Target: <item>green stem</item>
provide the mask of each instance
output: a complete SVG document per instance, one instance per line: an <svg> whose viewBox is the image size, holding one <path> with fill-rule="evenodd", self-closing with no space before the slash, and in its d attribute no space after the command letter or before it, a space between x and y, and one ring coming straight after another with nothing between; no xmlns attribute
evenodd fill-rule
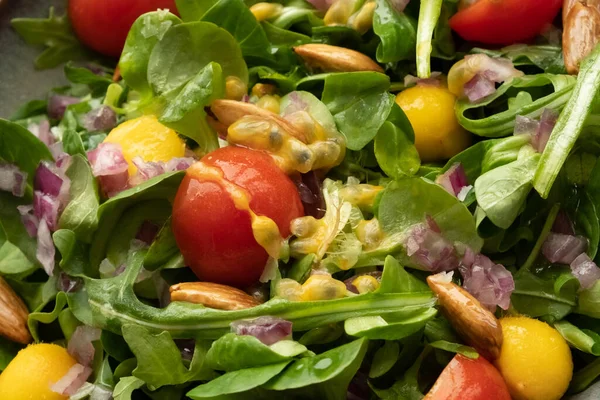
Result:
<svg viewBox="0 0 600 400"><path fill-rule="evenodd" d="M419 78L424 79L429 78L431 73L430 68L430 58L432 50L432 39L434 31L441 13L443 0L421 0L421 3L418 22L417 37L416 54L417 74Z"/></svg>
<svg viewBox="0 0 600 400"><path fill-rule="evenodd" d="M600 358L596 358L595 360L574 374L573 378L570 384L569 393L577 393L582 391L589 387L594 380L600 376Z"/></svg>
<svg viewBox="0 0 600 400"><path fill-rule="evenodd" d="M550 211L539 236L532 250L525 263L522 265L521 270L528 271L531 267L537 258L543 244L551 230L560 208L560 204L555 204Z"/></svg>

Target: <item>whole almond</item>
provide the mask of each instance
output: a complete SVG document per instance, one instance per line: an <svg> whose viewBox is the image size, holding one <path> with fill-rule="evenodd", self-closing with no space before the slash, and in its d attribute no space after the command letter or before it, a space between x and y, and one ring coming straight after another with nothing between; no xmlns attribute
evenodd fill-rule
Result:
<svg viewBox="0 0 600 400"><path fill-rule="evenodd" d="M224 310L237 310L251 308L262 304L253 297L239 289L224 285L208 282L188 282L176 284L170 287L171 301L181 301L198 304L202 304L207 307Z"/></svg>
<svg viewBox="0 0 600 400"><path fill-rule="evenodd" d="M437 295L439 304L445 315L457 332L467 344L477 349L479 353L491 360L498 358L503 341L503 333L498 319L475 298L461 287L448 280L442 273L427 277L427 282L432 291Z"/></svg>
<svg viewBox="0 0 600 400"><path fill-rule="evenodd" d="M294 48L295 53L301 57L310 68L317 68L326 72L342 72L373 71L383 73L384 69L366 55L356 51L341 47L323 44L304 44Z"/></svg>
<svg viewBox="0 0 600 400"><path fill-rule="evenodd" d="M17 295L4 279L0 276L0 335L19 343L26 344L31 342L32 338L27 326L27 322L29 313L27 308L23 301Z"/></svg>
<svg viewBox="0 0 600 400"><path fill-rule="evenodd" d="M568 73L576 75L579 71L579 65L584 58L591 52L600 40L600 11L597 6L589 5L579 2L575 2L569 5L570 9L564 19L563 32L563 52L565 64Z"/></svg>

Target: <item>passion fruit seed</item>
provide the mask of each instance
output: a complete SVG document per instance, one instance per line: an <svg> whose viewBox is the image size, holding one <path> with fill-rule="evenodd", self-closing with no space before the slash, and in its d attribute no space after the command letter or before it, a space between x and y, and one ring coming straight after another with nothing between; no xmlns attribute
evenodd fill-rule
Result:
<svg viewBox="0 0 600 400"><path fill-rule="evenodd" d="M275 18L280 15L283 9L283 5L275 3L260 2L253 5L250 10L258 22L260 22L271 19Z"/></svg>

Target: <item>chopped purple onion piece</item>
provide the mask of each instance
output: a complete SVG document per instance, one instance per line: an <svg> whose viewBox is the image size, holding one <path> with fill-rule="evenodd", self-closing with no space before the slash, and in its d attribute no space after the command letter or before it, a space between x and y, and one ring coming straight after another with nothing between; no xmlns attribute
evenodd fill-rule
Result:
<svg viewBox="0 0 600 400"><path fill-rule="evenodd" d="M585 253L581 253L580 255L576 257L570 265L571 270L573 274L579 281L582 289L588 289L592 287L600 278L600 269L595 262L591 260L589 256Z"/></svg>
<svg viewBox="0 0 600 400"><path fill-rule="evenodd" d="M117 124L117 115L115 111L109 106L104 105L89 112L82 117L81 123L84 128L89 131L107 131L113 129Z"/></svg>
<svg viewBox="0 0 600 400"><path fill-rule="evenodd" d="M62 119L66 110L66 108L70 105L79 103L81 100L75 97L62 95L51 95L48 101L47 111L50 118L55 119Z"/></svg>
<svg viewBox="0 0 600 400"><path fill-rule="evenodd" d="M539 122L535 120L525 116L518 115L515 120L515 124L514 133L515 136L523 134L529 135L533 137L539 129Z"/></svg>
<svg viewBox="0 0 600 400"><path fill-rule="evenodd" d="M459 263L459 259L453 244L442 235L432 218L427 218L434 222L426 224L418 224L413 227L410 232L404 243L406 251L412 262L434 273L453 270L457 268Z"/></svg>
<svg viewBox="0 0 600 400"><path fill-rule="evenodd" d="M303 100L300 96L296 90L288 95L289 103L283 111L282 115L284 118L293 114L300 111L308 111L309 107L309 104Z"/></svg>
<svg viewBox="0 0 600 400"><path fill-rule="evenodd" d="M450 167L446 172L440 175L436 178L436 182L443 187L446 191L455 196L457 196L463 189L469 185L467 176L463 167L461 163L457 162Z"/></svg>
<svg viewBox="0 0 600 400"><path fill-rule="evenodd" d="M189 168L193 164L197 161L194 157L188 157L173 158L166 163L165 168L165 172L171 172L185 170Z"/></svg>
<svg viewBox="0 0 600 400"><path fill-rule="evenodd" d="M51 195L45 194L40 191L34 191L33 206L34 216L39 220L45 220L49 229L54 232L57 229L60 204L57 198Z"/></svg>
<svg viewBox="0 0 600 400"><path fill-rule="evenodd" d="M582 253L587 249L588 243L587 239L581 236L568 235L557 233L550 233L546 239L542 247L542 253L550 263L570 264Z"/></svg>
<svg viewBox="0 0 600 400"><path fill-rule="evenodd" d="M513 276L503 265L495 263L487 257L481 254L475 254L468 248L458 269L463 277L463 287L486 307L493 311L499 306L505 310L509 308L510 304L510 297L515 288Z"/></svg>
<svg viewBox="0 0 600 400"><path fill-rule="evenodd" d="M440 78L441 76L441 72L432 72L429 78L419 78L415 76L409 74L405 76L403 82L405 87L409 87L417 85L426 86L430 86L439 87L441 84Z"/></svg>
<svg viewBox="0 0 600 400"><path fill-rule="evenodd" d="M293 178L297 188L304 207L305 214L318 219L324 216L326 207L322 190L322 183L315 172L312 171L305 174L301 174L299 178L297 177Z"/></svg>
<svg viewBox="0 0 600 400"><path fill-rule="evenodd" d="M42 265L44 269L49 276L52 276L54 270L55 262L55 249L50 230L45 220L43 218L39 224L37 233L38 241L36 256L38 260Z"/></svg>
<svg viewBox="0 0 600 400"><path fill-rule="evenodd" d="M56 286L58 290L66 293L70 293L78 291L82 285L82 279L72 277L61 271L58 277L57 284Z"/></svg>
<svg viewBox="0 0 600 400"><path fill-rule="evenodd" d="M557 233L568 235L575 235L575 231L573 223L566 211L560 210L553 224L552 228L552 232Z"/></svg>
<svg viewBox="0 0 600 400"><path fill-rule="evenodd" d="M6 163L0 161L0 190L10 192L15 196L19 197L23 197L27 184L27 178L28 174L20 170L16 165Z"/></svg>
<svg viewBox="0 0 600 400"><path fill-rule="evenodd" d="M39 223L39 219L34 215L34 210L33 205L22 205L17 207L17 209L21 216L21 219L30 237L36 237Z"/></svg>
<svg viewBox="0 0 600 400"><path fill-rule="evenodd" d="M307 0L308 2L314 6L317 10L322 11L327 11L330 7L334 1L335 0Z"/></svg>
<svg viewBox="0 0 600 400"><path fill-rule="evenodd" d="M197 159L191 157L173 158L167 162L146 162L140 157L134 157L132 161L137 168L137 174L130 178L129 185L131 186L135 186L150 179L168 172L172 172L184 170L190 167Z"/></svg>
<svg viewBox="0 0 600 400"><path fill-rule="evenodd" d="M92 173L97 178L103 193L107 197L111 197L128 188L129 175L128 171L129 165L125 159L120 145L111 143L100 143L97 148L87 153L88 158L92 167Z"/></svg>
<svg viewBox="0 0 600 400"><path fill-rule="evenodd" d="M50 387L52 391L64 396L74 396L86 382L93 372L92 368L77 363L70 368L64 376Z"/></svg>
<svg viewBox="0 0 600 400"><path fill-rule="evenodd" d="M38 124L32 124L28 126L28 130L34 134L41 141L48 146L50 146L54 144L56 140L55 139L51 132L49 120L43 120Z"/></svg>
<svg viewBox="0 0 600 400"><path fill-rule="evenodd" d="M542 113L540 120L539 127L534 136L532 136L532 145L539 153L543 152L549 140L550 136L559 116L557 112L551 109L545 108Z"/></svg>
<svg viewBox="0 0 600 400"><path fill-rule="evenodd" d="M136 235L136 239L141 241L148 245L150 245L154 240L160 229L157 225L150 221L147 220L142 223Z"/></svg>
<svg viewBox="0 0 600 400"><path fill-rule="evenodd" d="M290 339L292 334L292 323L277 317L267 316L263 316L252 320L241 320L232 322L230 326L232 331L238 335L247 335L254 336L266 345L271 345L282 340Z"/></svg>
<svg viewBox="0 0 600 400"><path fill-rule="evenodd" d="M95 353L95 349L92 342L100 340L101 333L100 329L82 325L77 327L68 344L68 353L77 360L78 363L84 366L90 366L94 358Z"/></svg>
<svg viewBox="0 0 600 400"><path fill-rule="evenodd" d="M473 78L464 85L464 91L470 102L474 103L494 93L496 90L494 81L488 78L485 73L477 73Z"/></svg>
<svg viewBox="0 0 600 400"><path fill-rule="evenodd" d="M34 189L43 193L44 194L56 197L60 195L61 190L64 180L63 174L53 165L46 161L42 161L39 165L36 171L34 181Z"/></svg>

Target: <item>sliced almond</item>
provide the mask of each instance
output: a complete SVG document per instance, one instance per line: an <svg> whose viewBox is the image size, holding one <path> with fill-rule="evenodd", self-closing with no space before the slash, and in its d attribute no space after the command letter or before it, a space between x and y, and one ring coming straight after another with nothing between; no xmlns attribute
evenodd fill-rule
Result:
<svg viewBox="0 0 600 400"><path fill-rule="evenodd" d="M498 358L503 341L502 330L498 319L475 298L464 289L450 281L442 274L428 276L427 282L432 291L437 295L440 307L457 332L465 342L479 351L482 355L491 360Z"/></svg>
<svg viewBox="0 0 600 400"><path fill-rule="evenodd" d="M170 287L171 301L180 301L204 305L206 307L224 310L238 310L251 308L262 304L253 297L241 290L233 287L209 282L188 282L174 285Z"/></svg>
<svg viewBox="0 0 600 400"><path fill-rule="evenodd" d="M600 6L588 5L577 1L569 5L570 9L564 19L563 34L563 53L567 72L571 74L577 74L579 71L579 66L581 62L594 48L600 40Z"/></svg>
<svg viewBox="0 0 600 400"><path fill-rule="evenodd" d="M239 101L220 99L214 101L211 105L211 110L222 126L228 127L243 117L249 115L259 116L264 119L272 121L288 133L304 143L307 141L305 134L288 121L276 114L268 110L260 108L254 104Z"/></svg>
<svg viewBox="0 0 600 400"><path fill-rule="evenodd" d="M317 68L327 72L342 72L373 71L383 73L384 69L366 55L356 51L341 47L322 44L304 44L294 48L294 50L305 62L310 68Z"/></svg>
<svg viewBox="0 0 600 400"><path fill-rule="evenodd" d="M17 295L4 279L0 276L0 335L19 343L26 344L31 342L32 338L27 326L27 322L29 313L27 308L23 301Z"/></svg>

